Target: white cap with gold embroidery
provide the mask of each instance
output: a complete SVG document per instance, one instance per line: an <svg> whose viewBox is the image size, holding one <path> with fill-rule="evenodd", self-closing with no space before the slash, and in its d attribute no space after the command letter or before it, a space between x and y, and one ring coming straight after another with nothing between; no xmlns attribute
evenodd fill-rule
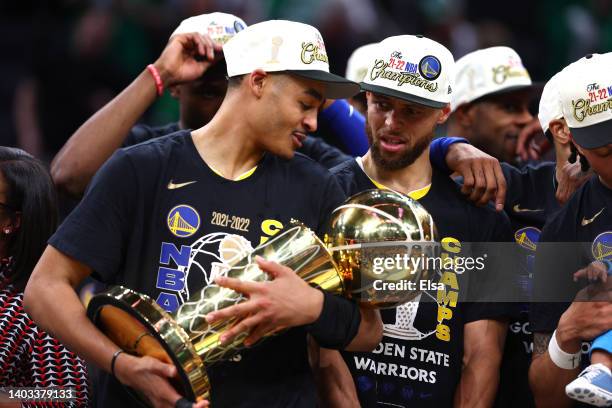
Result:
<svg viewBox="0 0 612 408"><path fill-rule="evenodd" d="M179 25L172 34L171 37L175 35L180 34L196 32L201 34L210 36L213 41L223 44L233 37L236 33L241 31L247 27L246 23L238 17L231 14L219 12L212 12L214 13L203 14L185 19Z"/></svg>
<svg viewBox="0 0 612 408"><path fill-rule="evenodd" d="M345 77L350 80L355 82L359 82L363 81L368 69L370 61L370 54L376 49L377 43L371 43L359 47L353 51L347 62L347 65Z"/></svg>
<svg viewBox="0 0 612 408"><path fill-rule="evenodd" d="M223 49L229 77L248 74L257 69L261 69L267 72L278 72L283 71L309 79L325 83L325 96L332 99L351 97L359 91L359 85L342 77L330 73L328 58L322 36L316 28L306 24L283 20L271 20L252 25L237 34L224 45Z"/></svg>
<svg viewBox="0 0 612 408"><path fill-rule="evenodd" d="M509 92L533 86L529 73L525 68L519 55L513 49L503 46L496 46L472 52L457 60L456 65L455 87L452 98L451 107L453 111L463 104L471 102L487 95Z"/></svg>
<svg viewBox="0 0 612 408"><path fill-rule="evenodd" d="M561 72L560 81L563 85L559 90L562 111L573 139L579 145L587 149L593 149L612 144L612 53L589 55L570 65Z"/></svg>
<svg viewBox="0 0 612 408"><path fill-rule="evenodd" d="M368 71L361 85L362 90L369 91L401 99L436 108L442 108L450 102L454 72L454 58L448 49L442 45L432 40L419 35L401 35L387 38L378 44L371 55Z"/></svg>

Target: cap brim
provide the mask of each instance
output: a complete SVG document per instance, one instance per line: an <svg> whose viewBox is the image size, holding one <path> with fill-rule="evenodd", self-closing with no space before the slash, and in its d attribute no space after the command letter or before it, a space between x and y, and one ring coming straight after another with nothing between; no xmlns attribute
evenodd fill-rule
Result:
<svg viewBox="0 0 612 408"><path fill-rule="evenodd" d="M570 132L573 139L578 145L586 149L594 149L611 144L612 144L612 119L592 125L580 128L570 128Z"/></svg>
<svg viewBox="0 0 612 408"><path fill-rule="evenodd" d="M325 90L325 97L331 99L342 99L351 97L359 93L360 88L358 84L340 76L319 70L290 70L286 72L308 79L324 83L326 87Z"/></svg>
<svg viewBox="0 0 612 408"><path fill-rule="evenodd" d="M439 109L449 104L447 103L431 100L414 95L381 86L369 84L361 81L360 86L363 91L369 91L375 93L380 94L391 97L401 99L406 101L415 103L429 107Z"/></svg>
<svg viewBox="0 0 612 408"><path fill-rule="evenodd" d="M540 82L534 82L530 85L517 85L505 88L494 92L488 93L479 97L472 101L472 103L480 101L481 99L485 99L492 96L504 95L507 94L520 91L530 91L532 97L536 95L540 95L542 92L545 84Z"/></svg>

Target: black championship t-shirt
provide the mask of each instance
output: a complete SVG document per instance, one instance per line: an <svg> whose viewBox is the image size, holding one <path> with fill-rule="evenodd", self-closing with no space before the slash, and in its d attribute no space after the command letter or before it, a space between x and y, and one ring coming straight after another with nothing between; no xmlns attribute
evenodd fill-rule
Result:
<svg viewBox="0 0 612 408"><path fill-rule="evenodd" d="M514 275L525 299L530 299L531 293L535 254L541 231L545 223L560 207L555 197L556 186L555 173L556 163L548 162L533 166L529 165L519 169L503 162L502 168L507 184L507 192L505 204L505 210L510 219L515 240L519 247L520 272ZM500 382L495 407L534 407L534 403L528 380L528 373L533 345L533 336L529 326L529 303L525 302L517 306L518 316L510 322L500 373Z"/></svg>
<svg viewBox="0 0 612 408"><path fill-rule="evenodd" d="M308 135L301 146L297 151L309 157L327 168L331 168L353 158L337 148L328 144L319 137ZM125 147L130 146L175 132L179 130L179 124L175 122L163 126L153 127L141 124L133 127L122 145Z"/></svg>
<svg viewBox="0 0 612 408"><path fill-rule="evenodd" d="M531 328L534 333L552 333L557 327L560 317L564 313L579 290L588 285L586 280L573 281L573 274L595 260L612 260L612 190L603 185L596 175L578 190L566 204L544 227L538 248L534 276L533 301L531 305ZM588 365L589 343L583 342L582 353L582 366Z"/></svg>
<svg viewBox="0 0 612 408"><path fill-rule="evenodd" d="M168 311L174 310L197 290L212 282L215 276L227 270L228 264L275 235L294 218L299 220L318 233L322 231L332 210L344 200L344 195L335 178L323 167L299 153L290 161L266 154L252 173L238 182L221 178L203 162L188 131L180 132L117 151L96 175L82 201L50 240L50 244L62 252L92 268L96 278L108 284L120 284L150 296ZM301 326L269 338L252 348L242 350L232 361L219 363L207 368L211 381L213 405L219 407L313 407L316 402L315 388L307 358L306 331ZM134 403L114 378L103 374L98 407L133 407Z"/></svg>
<svg viewBox="0 0 612 408"><path fill-rule="evenodd" d="M342 353L352 373L361 404L365 407L383 406L406 407L450 407L461 376L462 365L464 325L469 322L492 318L506 318L512 313L507 304L464 302L460 299L472 297L470 283L494 280L494 287L508 285L513 266L502 262L500 253L490 252L486 255L485 269L467 272L458 268L443 271L440 282L444 282L445 289L423 292L416 300L393 309L381 310L384 326L384 338L372 353ZM508 218L504 213L497 213L490 207L480 208L467 201L461 194L457 185L447 176L434 168L431 186L424 196L414 195L433 217L441 244L442 257L481 257L486 250L481 245L469 243L506 242L505 246L510 245L511 233ZM363 171L357 161L353 160L332 169L346 193L350 195L377 187Z"/></svg>

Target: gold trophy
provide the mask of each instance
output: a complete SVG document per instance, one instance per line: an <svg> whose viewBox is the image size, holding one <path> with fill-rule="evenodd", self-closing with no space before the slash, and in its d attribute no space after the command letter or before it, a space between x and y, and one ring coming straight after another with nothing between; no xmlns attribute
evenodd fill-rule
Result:
<svg viewBox="0 0 612 408"><path fill-rule="evenodd" d="M392 307L409 301L421 293L416 290L376 290L374 282L378 280L386 282L410 281L415 282L432 278L433 271L403 264L380 271L376 259L392 257L431 255L436 251L435 228L432 218L419 203L401 194L384 190L368 190L350 198L333 212L329 232L322 241L308 228L296 221L229 268L227 276L249 281L265 281L270 279L268 274L260 270L254 260L256 256L282 264L292 269L311 285L333 293L340 294L370 307ZM93 297L88 305L88 315L107 336L125 350L136 355L148 355L176 365L180 380L174 384L178 391L192 402L210 398L210 386L206 372L206 366L215 362L229 359L241 348L248 333L241 334L230 343L221 346L219 337L237 322L236 318L207 324L205 317L210 312L234 305L245 300L244 295L212 283L194 294L173 313L168 313L149 297L124 287L118 286Z"/></svg>

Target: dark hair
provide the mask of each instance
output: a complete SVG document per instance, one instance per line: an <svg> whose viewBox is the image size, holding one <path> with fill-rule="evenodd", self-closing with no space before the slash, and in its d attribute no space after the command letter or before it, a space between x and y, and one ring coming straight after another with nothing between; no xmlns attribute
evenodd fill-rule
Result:
<svg viewBox="0 0 612 408"><path fill-rule="evenodd" d="M0 172L7 184L8 190L7 204L11 209L11 218L16 219L16 213L20 213L20 226L11 237L11 241L8 248L8 255L13 257L13 269L9 282L15 285L18 289L23 290L27 281L46 246L48 240L57 227L58 219L57 197L51 177L47 169L41 162L22 150L14 148L0 146Z"/></svg>
<svg viewBox="0 0 612 408"><path fill-rule="evenodd" d="M246 75L236 75L238 76L228 77L227 82L228 80L228 89L232 88L236 88L239 87L243 80L245 76Z"/></svg>

